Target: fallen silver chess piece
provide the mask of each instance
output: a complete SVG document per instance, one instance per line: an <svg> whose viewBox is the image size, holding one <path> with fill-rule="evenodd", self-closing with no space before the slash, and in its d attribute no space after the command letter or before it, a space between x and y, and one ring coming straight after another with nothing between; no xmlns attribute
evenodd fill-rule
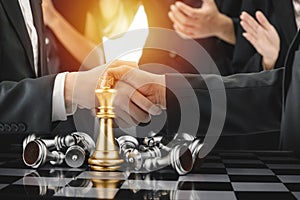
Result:
<svg viewBox="0 0 300 200"><path fill-rule="evenodd" d="M64 160L68 166L74 168L79 167L83 165L86 158L86 156L90 156L93 152L95 148L95 144L91 137L88 134L80 132L74 132L69 135L63 136L57 136L53 139L42 139L34 135L30 135L24 139L23 144L23 160L26 165L33 168L37 168L43 165L50 160L50 164L55 165L62 164Z"/></svg>
<svg viewBox="0 0 300 200"><path fill-rule="evenodd" d="M200 138L196 138L186 133L176 134L173 139L167 146L162 143L162 136L147 137L142 140L142 144L139 146L137 139L134 137L126 135L127 136L122 136L116 139L117 143L119 146L121 155L134 171L143 171L143 170L148 172L157 170L169 165L174 168L179 175L183 175L189 173L191 170L199 153L204 146Z"/></svg>
<svg viewBox="0 0 300 200"><path fill-rule="evenodd" d="M23 160L26 165L33 168L37 168L43 165L47 162L50 161L51 164L54 165L62 164L65 157L63 153L56 151L54 151L50 152L47 148L45 144L40 140L35 140L28 142L28 143L24 149L23 154Z"/></svg>

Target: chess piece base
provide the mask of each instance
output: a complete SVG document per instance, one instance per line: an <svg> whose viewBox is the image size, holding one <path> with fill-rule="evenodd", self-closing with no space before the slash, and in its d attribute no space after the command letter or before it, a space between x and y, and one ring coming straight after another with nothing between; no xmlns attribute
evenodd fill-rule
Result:
<svg viewBox="0 0 300 200"><path fill-rule="evenodd" d="M100 171L115 171L119 169L124 160L119 158L119 156L118 151L95 151L93 155L93 156L88 159L88 162L90 166L91 170Z"/></svg>
<svg viewBox="0 0 300 200"><path fill-rule="evenodd" d="M94 171L109 172L117 171L120 167L121 166L112 166L106 167L90 165L90 169Z"/></svg>

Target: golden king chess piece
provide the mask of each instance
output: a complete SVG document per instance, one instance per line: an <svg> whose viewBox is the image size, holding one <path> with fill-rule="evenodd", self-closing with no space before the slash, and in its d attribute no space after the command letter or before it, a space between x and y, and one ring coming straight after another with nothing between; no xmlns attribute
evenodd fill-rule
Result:
<svg viewBox="0 0 300 200"><path fill-rule="evenodd" d="M117 149L115 144L115 140L113 130L113 119L115 118L115 114L113 110L113 101L116 94L116 90L111 88L114 84L114 79L109 76L103 76L100 80L100 89L96 89L95 92L100 105L98 108L98 111L96 115L100 120L100 130L95 150L92 156L88 160L91 170L100 171L114 171L118 170L123 162L119 155L119 151Z"/></svg>

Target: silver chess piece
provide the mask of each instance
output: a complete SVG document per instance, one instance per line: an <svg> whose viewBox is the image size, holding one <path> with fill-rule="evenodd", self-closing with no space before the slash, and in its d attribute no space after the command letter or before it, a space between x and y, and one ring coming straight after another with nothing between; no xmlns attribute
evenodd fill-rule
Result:
<svg viewBox="0 0 300 200"><path fill-rule="evenodd" d="M128 161L128 154L135 149L137 149L139 145L139 144L136 138L132 136L126 135L125 136L121 136L116 139L117 143L119 147L119 152L120 154L127 163Z"/></svg>
<svg viewBox="0 0 300 200"><path fill-rule="evenodd" d="M198 138L199 139L196 139L189 144L189 146L188 146L192 154L193 160L193 162L195 162L200 152L205 146L205 145L202 141L202 140Z"/></svg>
<svg viewBox="0 0 300 200"><path fill-rule="evenodd" d="M23 141L23 152L25 148L28 143L36 139L37 137L35 134L31 134L27 136Z"/></svg>
<svg viewBox="0 0 300 200"><path fill-rule="evenodd" d="M94 152L95 148L95 143L92 138L88 135L84 133L80 132L76 132L71 134L75 139L76 137L76 144L69 147L66 152L65 157L65 161L68 166L73 168L77 168L83 165L85 161L87 156L89 157Z"/></svg>
<svg viewBox="0 0 300 200"><path fill-rule="evenodd" d="M134 170L139 170L142 168L143 164L146 159L154 158L158 158L161 157L161 152L159 148L155 146L154 147L150 147L148 148L142 145L139 147L140 151L136 149L135 149L129 152L127 157L128 163L130 163Z"/></svg>
<svg viewBox="0 0 300 200"><path fill-rule="evenodd" d="M160 142L161 144L162 136L155 136L153 137L148 137L144 138L143 143L145 145L149 147L157 146Z"/></svg>
<svg viewBox="0 0 300 200"><path fill-rule="evenodd" d="M174 136L174 140L179 141L192 141L196 138L190 134L186 133L178 133Z"/></svg>
<svg viewBox="0 0 300 200"><path fill-rule="evenodd" d="M183 175L189 173L191 170L193 166L193 160L191 151L185 146L180 146L178 145L173 148L172 149L168 155L164 157L160 157L150 158L146 159L143 164L143 168L147 170L147 171L151 171L159 169L169 165L171 165L176 171L179 175Z"/></svg>
<svg viewBox="0 0 300 200"><path fill-rule="evenodd" d="M30 135L26 138L23 141L23 150L25 149L28 143L34 140L39 140L43 142L47 148L48 150L52 150L57 149L55 150L60 151L71 146L76 144L77 142L77 138L71 135L61 136L55 136L54 139L43 139L33 134L31 135Z"/></svg>
<svg viewBox="0 0 300 200"><path fill-rule="evenodd" d="M65 161L68 166L73 168L77 168L83 165L86 157L86 153L84 149L80 146L76 145L72 145L74 146L69 147L66 152L65 157Z"/></svg>
<svg viewBox="0 0 300 200"><path fill-rule="evenodd" d="M193 163L194 163L196 159L200 152L205 146L201 139L199 138L197 138L187 133L177 133L174 137L171 143L171 145L187 145L190 150L192 154L193 159Z"/></svg>
<svg viewBox="0 0 300 200"><path fill-rule="evenodd" d="M71 134L64 136L57 136L53 139L42 139L37 137L33 134L28 136L23 142L23 159L25 164L34 168L38 168L50 159L50 161L51 164L60 164L63 162L62 158L64 158L68 166L73 167L79 167L84 163L86 155L91 155L95 148L95 143L91 137L88 134L80 132L75 132ZM55 157L59 157L59 162L56 163L55 161L51 160L55 158ZM60 151L66 151L66 156Z"/></svg>
<svg viewBox="0 0 300 200"><path fill-rule="evenodd" d="M82 132L75 132L71 134L75 139L76 137L76 145L77 145L83 148L87 154L88 156L92 155L95 149L95 143L93 139L87 134Z"/></svg>
<svg viewBox="0 0 300 200"><path fill-rule="evenodd" d="M49 161L53 165L58 165L63 163L64 157L65 157L63 153L56 151L54 151L50 152L47 148L45 144L40 140L33 140L28 143L25 148L23 152L23 160L26 165L33 168L37 168Z"/></svg>

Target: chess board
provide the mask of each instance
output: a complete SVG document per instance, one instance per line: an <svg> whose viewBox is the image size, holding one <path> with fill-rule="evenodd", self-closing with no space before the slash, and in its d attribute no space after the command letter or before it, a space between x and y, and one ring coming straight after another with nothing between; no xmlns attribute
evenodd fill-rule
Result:
<svg viewBox="0 0 300 200"><path fill-rule="evenodd" d="M7 160L4 155L0 155L0 199L15 199L19 197L21 199L80 199L84 198L91 199L175 199L228 200L235 199L239 200L248 199L266 199L279 200L300 199L300 160L295 157L292 152L276 152L272 151L256 152L245 151L241 152L223 151L220 151L209 154L203 163L197 161L192 172L184 176L178 176L175 171L168 167L151 173L109 172L100 172L90 171L85 167L79 169L69 168L65 166L54 167L50 165L46 165L39 169L33 169L27 168L17 159Z"/></svg>

